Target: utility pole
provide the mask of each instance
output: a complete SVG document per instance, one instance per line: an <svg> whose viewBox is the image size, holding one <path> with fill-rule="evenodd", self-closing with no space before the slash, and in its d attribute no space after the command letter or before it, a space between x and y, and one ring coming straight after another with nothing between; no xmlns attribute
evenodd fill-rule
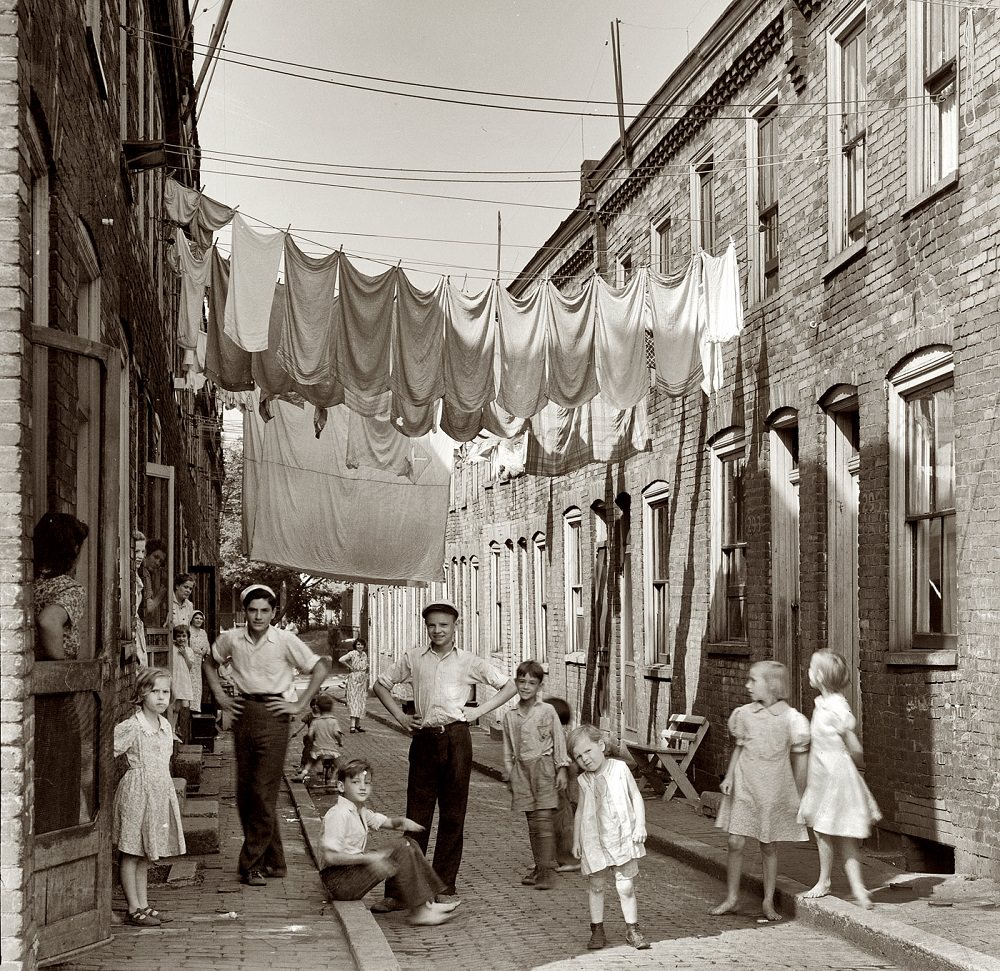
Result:
<svg viewBox="0 0 1000 971"><path fill-rule="evenodd" d="M186 119L193 109L198 97L199 92L209 67L213 61L224 31L233 0L224 0L219 17L214 26L209 43L209 48L192 91L192 96L183 112L182 121Z"/></svg>
<svg viewBox="0 0 1000 971"><path fill-rule="evenodd" d="M502 232L501 213L498 209L497 220L497 262L496 275L498 283L501 270L501 242Z"/></svg>
<svg viewBox="0 0 1000 971"><path fill-rule="evenodd" d="M623 85L621 58L620 31L620 22L617 18L611 24L612 57L613 63L617 105L621 148L623 156L628 164L631 165L631 152L626 133L624 118Z"/></svg>

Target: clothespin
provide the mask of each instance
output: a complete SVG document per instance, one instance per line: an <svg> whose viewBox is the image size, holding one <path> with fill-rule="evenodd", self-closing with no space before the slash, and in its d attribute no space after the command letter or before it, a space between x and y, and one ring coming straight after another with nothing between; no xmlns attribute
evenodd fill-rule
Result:
<svg viewBox="0 0 1000 971"><path fill-rule="evenodd" d="M286 236L287 235L291 233L290 232L292 224L290 222L287 227L285 231Z"/></svg>

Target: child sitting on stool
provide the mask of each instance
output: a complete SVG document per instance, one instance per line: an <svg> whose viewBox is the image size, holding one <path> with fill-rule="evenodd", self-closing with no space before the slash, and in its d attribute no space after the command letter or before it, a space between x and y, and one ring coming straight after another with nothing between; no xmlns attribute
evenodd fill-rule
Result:
<svg viewBox="0 0 1000 971"><path fill-rule="evenodd" d="M337 747L343 743L343 735L336 717L332 713L334 706L334 699L328 694L321 693L314 699L317 709L317 714L311 721L307 729L307 737L310 746L308 762L297 776L293 777L294 781L304 781L318 766L322 769L325 761L330 761L335 765L340 753Z"/></svg>
<svg viewBox="0 0 1000 971"><path fill-rule="evenodd" d="M321 879L332 900L359 900L384 879L394 875L402 904L408 909L410 922L417 925L435 925L447 921L458 903L436 904L434 898L445 886L414 842L406 837L392 849L367 851L368 831L382 829L393 829L405 832L420 832L424 827L404 817L389 817L368 809L365 805L372 793L372 770L368 761L355 759L342 766L337 773L339 800L325 815L320 843Z"/></svg>

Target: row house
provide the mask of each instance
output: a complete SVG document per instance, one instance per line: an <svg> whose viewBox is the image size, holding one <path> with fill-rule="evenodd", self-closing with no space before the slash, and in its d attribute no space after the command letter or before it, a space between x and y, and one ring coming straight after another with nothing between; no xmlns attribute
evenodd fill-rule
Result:
<svg viewBox="0 0 1000 971"><path fill-rule="evenodd" d="M990 11L972 6L892 0L735 0L601 159L583 163L580 205L538 250L509 289L518 297L546 277L570 294L595 272L620 285L643 264L666 275L681 274L699 249L718 255L735 244L746 308L744 333L725 349L725 386L713 395L648 393L652 448L625 461L543 480L483 462L457 463L447 538L448 589L463 605L462 644L512 669L530 655L547 663L549 688L615 740L654 741L671 711L706 715L712 725L693 767L699 789L716 789L730 756L727 715L748 700L744 682L751 662L776 657L791 670L791 703L811 715L814 697L806 675L811 652L827 646L845 655L852 675L847 691L866 750L866 776L885 816L872 844L921 867L997 876L1000 871L1000 792L997 781L1000 512L995 491L1000 481L1000 331L997 235L1000 213L994 152L1000 121L996 96L1000 35ZM413 633L413 593L380 591L374 608L384 624L375 649L390 655Z"/></svg>
<svg viewBox="0 0 1000 971"><path fill-rule="evenodd" d="M169 269L171 229L163 220L163 194L168 166L180 182L197 187L199 156L194 114L190 17L186 0L71 0L1 0L0 5L0 395L0 530L4 564L0 587L2 769L0 892L3 968L32 969L110 939L113 867L110 816L116 773L111 747L113 724L125 715L135 668L135 616L144 615L154 662L167 662L165 616L174 573L191 570L199 578L194 600L210 610L214 599L222 468L219 408L211 389L194 390L176 351L178 279ZM77 658L38 661L32 590L35 523L48 511L71 513L90 527L75 573L88 595ZM39 737L60 738L58 761L70 783L64 813L45 812L35 795L43 775ZM151 553L145 575L146 599L137 605L133 538L144 533ZM55 710L59 724L44 724L43 713Z"/></svg>

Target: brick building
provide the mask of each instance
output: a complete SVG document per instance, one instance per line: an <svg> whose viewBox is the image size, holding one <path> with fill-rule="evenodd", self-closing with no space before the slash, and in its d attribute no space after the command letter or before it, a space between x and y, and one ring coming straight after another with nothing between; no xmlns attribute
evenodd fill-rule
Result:
<svg viewBox="0 0 1000 971"><path fill-rule="evenodd" d="M170 231L162 219L166 162L187 185L197 185L197 137L191 112L192 64L188 7L185 1L91 0L68 3L4 0L0 5L0 187L0 436L0 530L4 566L0 586L2 769L0 895L3 917L2 968L29 969L110 937L112 870L110 812L116 773L111 751L111 727L125 712L132 678L135 602L132 533L138 529L161 546L163 563L149 575L168 588L171 574L189 569L199 577L195 601L212 609L218 544L221 455L217 406L211 391L186 389L176 339L177 279L165 266ZM88 594L78 659L37 662L32 589L33 526L46 510L72 513L90 526L76 573ZM36 798L37 740L44 730L36 718L36 700L57 697L65 714L60 728L68 742L59 758L70 780L79 772L79 793L69 793L73 825L43 826ZM145 616L151 648L164 646L163 617Z"/></svg>
<svg viewBox="0 0 1000 971"><path fill-rule="evenodd" d="M448 590L463 604L462 644L512 667L527 655L547 661L551 689L617 739L653 740L672 710L707 715L712 727L694 765L698 788L716 788L729 756L728 713L748 700L744 685L750 662L775 656L792 671L791 703L811 714L813 693L805 677L811 651L827 645L847 656L853 676L848 692L866 749L867 779L886 817L873 844L906 851L911 864L1000 875L1000 704L997 700L1000 519L998 511L1000 346L995 142L1000 128L996 90L1000 34L989 10L896 0L735 0L627 129L627 159L620 144L583 166L580 205L539 249L510 289L519 296L548 276L569 294L593 272L619 284L643 264L670 275L682 272L699 248L716 253L736 242L746 306L745 331L725 352L726 387L708 399L698 390L676 399L650 389L652 449L627 461L550 479L505 474L459 460L447 539ZM381 661L415 636L419 593L382 589L371 594L372 643Z"/></svg>

